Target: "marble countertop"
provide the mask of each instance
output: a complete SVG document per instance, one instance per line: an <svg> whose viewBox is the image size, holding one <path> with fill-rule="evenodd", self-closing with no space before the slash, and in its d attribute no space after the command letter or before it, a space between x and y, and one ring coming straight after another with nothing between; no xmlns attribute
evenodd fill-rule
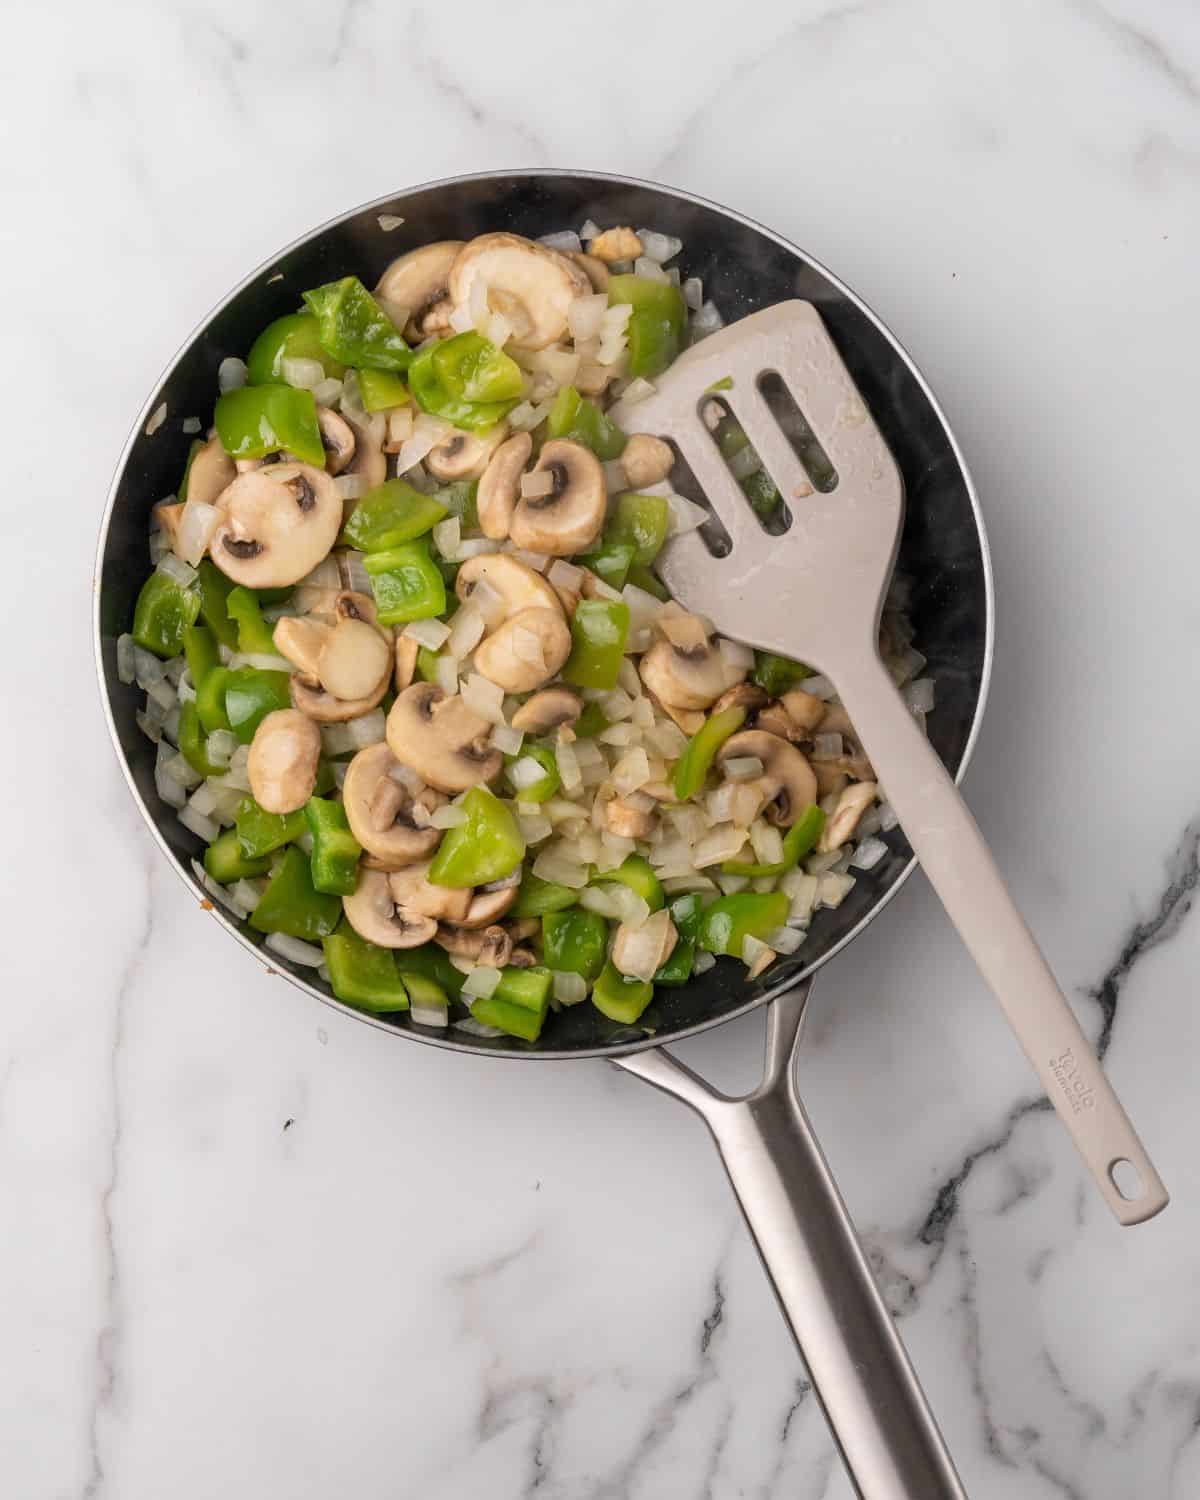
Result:
<svg viewBox="0 0 1200 1500"><path fill-rule="evenodd" d="M1200 27L1172 0L931 1L609 6L574 23L545 7L203 0L101 7L61 0L9 16L0 93L9 478L0 523L9 549L4 907L13 930L0 965L0 1488L21 1500L326 1500L736 1500L844 1500L850 1491L702 1127L676 1105L599 1062L520 1068L412 1048L314 1004L216 936L147 837L112 760L92 675L89 577L102 497L131 419L180 338L245 271L321 218L421 179L498 166L574 165L657 178L725 201L788 235L842 275L896 330L941 396L979 482L995 556L1000 634L992 699L967 791L1005 870L1175 1197L1163 1217L1122 1232L1103 1208L924 881L917 877L817 985L801 1071L803 1091L974 1500L1187 1500L1200 1493L1200 1168L1196 1167L1200 825L1194 438L1196 259L1200 214ZM757 1067L763 1021L753 1016L684 1047L687 1060L732 1087Z"/></svg>

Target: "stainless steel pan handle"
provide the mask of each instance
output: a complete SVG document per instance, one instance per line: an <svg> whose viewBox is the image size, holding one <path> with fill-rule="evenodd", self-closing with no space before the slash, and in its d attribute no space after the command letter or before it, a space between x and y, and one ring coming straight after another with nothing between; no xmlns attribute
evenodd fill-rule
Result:
<svg viewBox="0 0 1200 1500"><path fill-rule="evenodd" d="M663 1048L616 1059L617 1065L690 1105L708 1125L858 1495L865 1500L966 1500L965 1492L905 1350L877 1288L850 1217L806 1115L795 1084L794 1058L811 979L768 1007L766 1062L763 1081L753 1093L738 1099L720 1094Z"/></svg>

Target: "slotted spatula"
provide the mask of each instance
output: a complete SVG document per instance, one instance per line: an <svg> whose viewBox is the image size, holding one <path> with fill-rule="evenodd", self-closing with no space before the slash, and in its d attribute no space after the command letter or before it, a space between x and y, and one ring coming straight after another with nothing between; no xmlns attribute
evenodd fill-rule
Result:
<svg viewBox="0 0 1200 1500"><path fill-rule="evenodd" d="M612 414L624 430L669 438L686 462L731 541L728 556L716 557L698 531L672 538L659 559L660 572L677 601L712 620L719 632L759 648L812 663L834 683L913 850L1003 1011L1116 1218L1127 1226L1148 1219L1165 1207L1169 1196L1021 915L1016 908L970 811L888 674L878 652L879 619L901 532L904 498L899 470L813 304L793 299L742 319L684 353L644 401L619 404ZM709 388L720 381L720 392L781 492L792 521L785 534L768 535L723 459L701 415ZM762 393L764 375L780 378L837 474L831 489L818 490Z"/></svg>

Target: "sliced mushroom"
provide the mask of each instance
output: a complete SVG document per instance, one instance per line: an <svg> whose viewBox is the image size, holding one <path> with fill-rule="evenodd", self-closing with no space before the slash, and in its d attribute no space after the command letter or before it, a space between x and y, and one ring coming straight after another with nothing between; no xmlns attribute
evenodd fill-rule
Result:
<svg viewBox="0 0 1200 1500"><path fill-rule="evenodd" d="M390 775L398 764L386 744L376 744L359 751L350 762L343 786L343 803L352 832L364 849L386 868L401 869L428 857L440 842L441 832L435 828L418 828L412 820L412 799L407 790Z"/></svg>
<svg viewBox="0 0 1200 1500"><path fill-rule="evenodd" d="M477 965L491 967L502 968L508 963L512 952L512 940L501 926L492 926L481 929L468 929L458 925L442 923L438 926L434 940L448 953L473 960Z"/></svg>
<svg viewBox="0 0 1200 1500"><path fill-rule="evenodd" d="M872 781L863 781L846 787L840 794L836 805L822 832L818 845L818 853L834 852L849 840L867 809L874 803L878 790L877 784Z"/></svg>
<svg viewBox="0 0 1200 1500"><path fill-rule="evenodd" d="M700 711L679 708L659 701L657 705L676 725L684 734L691 736L699 732L705 721L705 714Z"/></svg>
<svg viewBox="0 0 1200 1500"><path fill-rule="evenodd" d="M579 696L565 687L552 687L533 694L512 716L510 721L513 728L523 733L534 735L546 734L562 725L573 725L583 712L583 703Z"/></svg>
<svg viewBox="0 0 1200 1500"><path fill-rule="evenodd" d="M673 786L664 781L653 781L644 784L639 790L644 794L659 802L675 803L679 800L676 795Z"/></svg>
<svg viewBox="0 0 1200 1500"><path fill-rule="evenodd" d="M769 947L764 947L747 969L746 980L752 980L758 978L778 956L777 952Z"/></svg>
<svg viewBox="0 0 1200 1500"><path fill-rule="evenodd" d="M520 432L507 439L493 453L480 479L476 499L479 523L485 537L502 541L508 537L513 513L518 500L520 479L532 450L532 438L528 432Z"/></svg>
<svg viewBox="0 0 1200 1500"><path fill-rule="evenodd" d="M817 784L818 796L823 799L831 795L839 796L849 783L849 777L845 770L835 761L825 761L814 759L812 765Z"/></svg>
<svg viewBox="0 0 1200 1500"><path fill-rule="evenodd" d="M609 284L610 275L607 264L603 260L584 252L569 252L569 258L583 270L594 293L607 292Z"/></svg>
<svg viewBox="0 0 1200 1500"><path fill-rule="evenodd" d="M431 861L427 860L388 875L393 902L407 913L460 923L468 914L472 900L471 889L451 889L430 883L428 877Z"/></svg>
<svg viewBox="0 0 1200 1500"><path fill-rule="evenodd" d="M640 927L633 927L626 923L618 924L610 957L614 967L628 977L649 982L670 957L676 944L678 934L668 910L662 909L652 914Z"/></svg>
<svg viewBox="0 0 1200 1500"><path fill-rule="evenodd" d="M795 740L803 737L797 730L796 726L780 700L776 700L769 703L758 712L754 722L756 728L786 740Z"/></svg>
<svg viewBox="0 0 1200 1500"><path fill-rule="evenodd" d="M420 647L418 641L411 637L401 634L395 637L394 689L399 693L413 682Z"/></svg>
<svg viewBox="0 0 1200 1500"><path fill-rule="evenodd" d="M215 504L222 493L236 478L237 470L233 461L226 452L219 438L214 434L197 451L188 470L187 487L187 498L200 503Z"/></svg>
<svg viewBox="0 0 1200 1500"><path fill-rule="evenodd" d="M531 607L558 609L558 599L553 588L543 576L507 553L493 553L470 558L462 564L456 575L455 588L460 601L466 602L479 582L484 581L505 600L506 616Z"/></svg>
<svg viewBox="0 0 1200 1500"><path fill-rule="evenodd" d="M344 472L354 459L356 448L356 441L353 428L341 415L327 407L317 406L317 422L326 456L326 471L335 476Z"/></svg>
<svg viewBox="0 0 1200 1500"><path fill-rule="evenodd" d="M392 672L393 659L390 641L375 627L361 617L340 618L321 650L317 674L326 692L343 701L371 697L382 678L386 683Z"/></svg>
<svg viewBox="0 0 1200 1500"><path fill-rule="evenodd" d="M674 453L669 444L659 438L646 434L635 434L630 437L620 458L621 467L630 486L636 490L659 483L668 478L674 465Z"/></svg>
<svg viewBox="0 0 1200 1500"><path fill-rule="evenodd" d="M472 930L488 927L500 920L514 906L518 893L518 886L513 885L491 891L479 891L470 895L470 902L464 917L455 919L462 928Z"/></svg>
<svg viewBox="0 0 1200 1500"><path fill-rule="evenodd" d="M388 875L380 870L360 869L354 894L342 898L345 916L357 933L368 941L392 949L405 949L417 947L433 938L437 930L437 922L432 918L408 913L396 907L390 888Z"/></svg>
<svg viewBox="0 0 1200 1500"><path fill-rule="evenodd" d="M715 702L713 706L714 713L733 707L741 707L749 713L759 709L767 703L767 694L754 683L742 682L735 685L724 692Z"/></svg>
<svg viewBox="0 0 1200 1500"><path fill-rule="evenodd" d="M317 722L330 723L347 722L371 711L381 702L388 688L390 676L390 667L382 676L376 689L368 695L354 699L343 699L325 691L318 677L296 672L291 677L289 685L293 705L300 711Z"/></svg>
<svg viewBox="0 0 1200 1500"><path fill-rule="evenodd" d="M544 444L532 474L548 473L553 485L546 495L519 497L511 519L509 535L517 547L564 558L587 550L598 536L605 520L607 493L603 469L595 455L581 444L567 439L555 439Z"/></svg>
<svg viewBox="0 0 1200 1500"><path fill-rule="evenodd" d="M312 678L317 678L321 653L334 632L331 624L305 616L284 616L276 623L273 633L274 648L305 675Z"/></svg>
<svg viewBox="0 0 1200 1500"><path fill-rule="evenodd" d="M342 499L331 476L306 464L289 462L270 465L235 478L221 494L217 509L222 513L209 547L214 563L234 582L255 589L293 585L307 574L331 551L342 523Z"/></svg>
<svg viewBox="0 0 1200 1500"><path fill-rule="evenodd" d="M507 436L507 422L500 422L483 435L454 430L429 452L424 460L426 468L439 482L450 482L478 477L483 474L493 456Z"/></svg>
<svg viewBox="0 0 1200 1500"><path fill-rule="evenodd" d="M609 801L605 807L605 820L608 830L619 838L648 839L658 823L654 813L633 805L627 800L618 796Z"/></svg>
<svg viewBox="0 0 1200 1500"><path fill-rule="evenodd" d="M476 670L509 693L517 694L538 688L557 674L566 661L571 649L571 634L559 609L535 607L523 610L506 620L480 643L473 654Z"/></svg>
<svg viewBox="0 0 1200 1500"><path fill-rule="evenodd" d="M821 725L829 707L819 698L800 689L793 689L784 693L780 701L786 713L802 734L810 732Z"/></svg>
<svg viewBox="0 0 1200 1500"><path fill-rule="evenodd" d="M177 549L180 527L185 506L184 502L159 502L153 508L152 515L165 535L172 550Z"/></svg>
<svg viewBox="0 0 1200 1500"><path fill-rule="evenodd" d="M718 753L719 764L733 758L753 757L762 761L763 773L758 783L768 800L764 815L776 826L789 827L817 797L817 780L807 760L793 745L777 736L762 730L748 730L736 734L726 741Z"/></svg>
<svg viewBox="0 0 1200 1500"><path fill-rule="evenodd" d="M536 350L552 344L566 332L568 307L575 298L591 293L591 285L585 271L561 253L510 233L491 233L472 239L458 254L449 273L449 295L456 309L470 306L472 288L479 279L487 289L488 306L506 316L514 330L511 341L515 347Z"/></svg>
<svg viewBox="0 0 1200 1500"><path fill-rule="evenodd" d="M541 919L534 917L514 919L508 923L507 930L514 944L542 933Z"/></svg>
<svg viewBox="0 0 1200 1500"><path fill-rule="evenodd" d="M450 270L464 245L463 241L449 240L428 244L398 257L386 268L375 289L375 294L394 318L404 320L406 331L419 340L433 330L424 326L430 310L445 298Z"/></svg>
<svg viewBox="0 0 1200 1500"><path fill-rule="evenodd" d="M521 947L513 947L507 966L515 968L528 968L536 966L537 958L531 950Z"/></svg>
<svg viewBox="0 0 1200 1500"><path fill-rule="evenodd" d="M735 668L722 657L713 640L707 638L704 644L691 647L676 646L670 640L660 639L642 657L638 668L646 685L665 707L692 710L706 709L716 701L726 690L745 677L746 668Z"/></svg>
<svg viewBox="0 0 1200 1500"><path fill-rule="evenodd" d="M629 226L620 226L605 230L591 240L588 246L588 253L593 257L607 264L617 261L634 260L643 254L643 242L635 231Z"/></svg>
<svg viewBox="0 0 1200 1500"><path fill-rule="evenodd" d="M247 773L253 797L265 811L275 814L288 814L304 806L313 793L321 747L320 732L313 721L294 709L269 712L258 725L249 750Z"/></svg>
<svg viewBox="0 0 1200 1500"><path fill-rule="evenodd" d="M355 434L355 449L349 472L360 477L366 489L372 489L383 483L387 476L387 460L383 446L387 432L387 422L385 413L366 413L347 408L344 413Z"/></svg>
<svg viewBox="0 0 1200 1500"><path fill-rule="evenodd" d="M428 785L452 794L494 779L502 766L502 753L488 742L491 724L470 709L459 694L447 697L437 685L421 682L412 685L399 694L387 717L387 742L395 758L415 771Z"/></svg>
<svg viewBox="0 0 1200 1500"><path fill-rule="evenodd" d="M814 768L819 764L838 769L855 781L869 781L874 779L875 773L869 758L865 755L848 714L842 704L822 704L823 713L814 733L818 735L838 734L842 736L845 748L841 754L834 757L813 754ZM785 695L785 705L787 698L794 695Z"/></svg>

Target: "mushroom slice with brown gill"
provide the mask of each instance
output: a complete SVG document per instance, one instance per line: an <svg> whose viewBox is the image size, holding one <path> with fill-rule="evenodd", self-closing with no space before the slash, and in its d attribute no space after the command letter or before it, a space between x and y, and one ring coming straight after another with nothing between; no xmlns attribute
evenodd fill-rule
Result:
<svg viewBox="0 0 1200 1500"><path fill-rule="evenodd" d="M214 433L197 451L187 471L187 498L200 503L215 504L222 493L237 477L237 470L233 461L226 452L219 438Z"/></svg>
<svg viewBox="0 0 1200 1500"><path fill-rule="evenodd" d="M571 650L571 635L560 609L535 607L523 610L505 621L479 644L474 653L474 666L480 673L508 693L518 694L539 688L557 674L566 662Z"/></svg>
<svg viewBox="0 0 1200 1500"><path fill-rule="evenodd" d="M795 688L768 704L758 713L755 726L791 740L807 740L819 724L826 709L825 703L821 699Z"/></svg>
<svg viewBox="0 0 1200 1500"><path fill-rule="evenodd" d="M393 684L396 692L400 692L412 683L415 672L420 647L417 639L400 634L395 637L395 660Z"/></svg>
<svg viewBox="0 0 1200 1500"><path fill-rule="evenodd" d="M520 479L532 451L532 438L528 432L520 432L507 439L493 453L480 479L476 499L479 524L484 536L492 540L503 540L508 537L513 513L520 495Z"/></svg>
<svg viewBox="0 0 1200 1500"><path fill-rule="evenodd" d="M626 923L619 924L614 939L611 955L613 966L627 977L649 982L670 957L675 947L678 934L668 910L663 909L653 913L641 926L633 927Z"/></svg>
<svg viewBox="0 0 1200 1500"><path fill-rule="evenodd" d="M429 312L446 297L450 271L464 245L464 241L448 240L424 245L393 260L385 270L375 289L375 295L393 318L403 320L406 333L419 340L432 330L424 326Z"/></svg>
<svg viewBox="0 0 1200 1500"><path fill-rule="evenodd" d="M726 691L745 676L745 668L736 668L726 661L712 639L705 637L702 627L693 644L678 645L669 639L658 640L641 658L639 670L646 687L668 708L695 710L707 709Z"/></svg>
<svg viewBox="0 0 1200 1500"><path fill-rule="evenodd" d="M482 235L468 242L456 258L449 274L449 295L455 309L470 307L473 286L482 280L490 309L503 315L513 327L511 342L517 348L533 350L547 347L565 334L570 302L591 292L591 284L584 270L565 255L517 235L502 232Z"/></svg>
<svg viewBox="0 0 1200 1500"><path fill-rule="evenodd" d="M648 434L635 434L630 436L620 458L621 467L630 486L635 490L662 482L668 478L674 465L674 453L669 444L661 439Z"/></svg>
<svg viewBox="0 0 1200 1500"><path fill-rule="evenodd" d="M435 685L419 681L399 694L387 717L387 743L396 759L417 773L428 785L451 794L494 779L502 766L502 753L488 742L491 724L469 708L460 695L448 696Z"/></svg>
<svg viewBox="0 0 1200 1500"><path fill-rule="evenodd" d="M560 727L573 725L583 713L583 703L579 696L565 687L550 687L535 693L511 716L511 727L525 734L538 735L547 734Z"/></svg>
<svg viewBox="0 0 1200 1500"><path fill-rule="evenodd" d="M410 914L461 923L467 916L472 902L472 889L452 889L431 884L428 879L431 861L426 860L389 875L389 884L395 904Z"/></svg>
<svg viewBox="0 0 1200 1500"><path fill-rule="evenodd" d="M209 547L214 562L233 582L255 589L292 586L310 572L331 551L342 523L342 499L331 476L304 463L273 464L239 476L222 491L217 508L222 513Z"/></svg>
<svg viewBox="0 0 1200 1500"><path fill-rule="evenodd" d="M565 558L586 551L596 541L605 521L607 493L603 469L593 452L570 439L555 439L543 445L537 462L525 482L544 476L549 487L541 494L522 493L514 507L509 530L510 538L518 548Z"/></svg>
<svg viewBox="0 0 1200 1500"><path fill-rule="evenodd" d="M334 476L342 474L355 458L356 440L353 428L340 414L325 406L317 406L317 422L326 457L326 471Z"/></svg>
<svg viewBox="0 0 1200 1500"><path fill-rule="evenodd" d="M365 490L373 489L384 482L387 476L387 458L383 447L387 433L387 420L384 413L368 413L345 407L344 414L355 433L355 450L347 472L361 479ZM353 507L353 502L349 502L348 513Z"/></svg>
<svg viewBox="0 0 1200 1500"><path fill-rule="evenodd" d="M768 698L764 690L753 683L741 682L726 690L715 702L712 709L714 713L720 712L732 707L741 707L748 713L754 712L767 704Z"/></svg>
<svg viewBox="0 0 1200 1500"><path fill-rule="evenodd" d="M469 894L471 899L464 917L455 919L462 929L473 930L488 927L497 922L512 908L517 898L519 887L515 884L495 890L480 890Z"/></svg>
<svg viewBox="0 0 1200 1500"><path fill-rule="evenodd" d="M416 948L433 938L437 930L437 923L433 918L409 913L396 905L391 892L388 875L382 871L360 869L354 894L343 897L343 907L346 918L357 933L368 941L392 949Z"/></svg>
<svg viewBox="0 0 1200 1500"><path fill-rule="evenodd" d="M507 437L507 423L502 421L481 435L454 430L439 442L427 455L424 461L429 473L440 482L451 482L478 477L484 473L492 457Z"/></svg>
<svg viewBox="0 0 1200 1500"><path fill-rule="evenodd" d="M293 708L269 712L258 725L248 754L247 773L253 797L264 810L273 814L289 814L304 806L313 793L321 747L320 731L313 721Z"/></svg>
<svg viewBox="0 0 1200 1500"><path fill-rule="evenodd" d="M536 607L559 609L558 597L546 578L511 555L505 553L482 554L469 559L460 566L455 579L455 590L460 602L467 602L476 587L483 581L504 600L506 618L524 609Z"/></svg>
<svg viewBox="0 0 1200 1500"><path fill-rule="evenodd" d="M479 929L469 929L457 924L438 924L434 941L450 954L473 960L479 966L502 968L508 964L512 951L512 940L502 927L495 925Z"/></svg>
<svg viewBox="0 0 1200 1500"><path fill-rule="evenodd" d="M822 832L817 846L820 853L832 852L842 847L853 834L861 818L877 797L878 787L874 781L861 781L848 786L841 791L837 803Z"/></svg>
<svg viewBox="0 0 1200 1500"><path fill-rule="evenodd" d="M718 751L718 763L737 758L757 758L763 765L762 775L755 783L767 800L764 815L776 826L787 827L794 823L803 811L817 800L817 780L806 758L788 741L766 731L748 730L732 735Z"/></svg>
<svg viewBox="0 0 1200 1500"><path fill-rule="evenodd" d="M349 763L343 787L343 804L352 832L359 843L383 867L401 869L429 857L440 842L441 831L433 827L418 828L412 820L413 801L410 792L391 776L398 764L386 744L376 744L359 751Z"/></svg>

